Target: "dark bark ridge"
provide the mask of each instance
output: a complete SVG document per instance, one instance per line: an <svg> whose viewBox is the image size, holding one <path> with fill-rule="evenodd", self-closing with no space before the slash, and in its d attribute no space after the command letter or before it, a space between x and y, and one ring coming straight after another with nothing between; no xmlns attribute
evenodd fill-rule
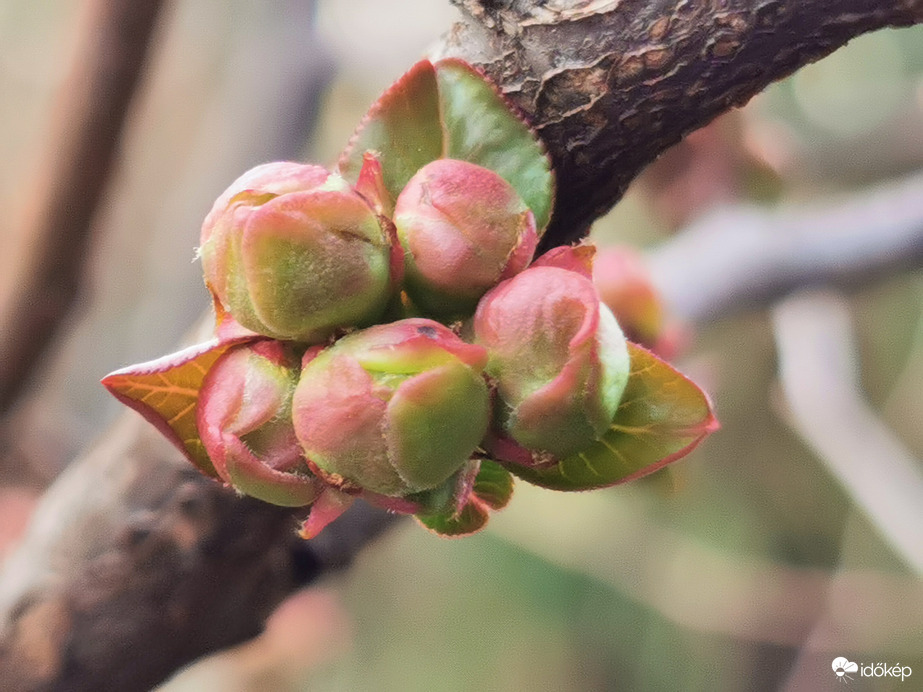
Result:
<svg viewBox="0 0 923 692"><path fill-rule="evenodd" d="M583 0L548 0L540 2L517 0L453 0L466 16L448 35L439 55L455 55L479 66L529 119L549 149L558 178L558 200L545 243L550 246L582 237L593 221L612 207L638 173L672 144L731 108L742 105L767 85L828 54L861 33L889 26L905 26L923 21L923 0Z"/></svg>

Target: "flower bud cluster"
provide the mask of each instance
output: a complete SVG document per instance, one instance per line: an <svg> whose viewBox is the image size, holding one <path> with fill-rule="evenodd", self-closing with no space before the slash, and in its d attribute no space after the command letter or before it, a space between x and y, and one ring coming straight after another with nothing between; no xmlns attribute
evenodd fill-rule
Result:
<svg viewBox="0 0 923 692"><path fill-rule="evenodd" d="M217 201L203 224L199 255L221 320L235 321L255 335L229 348L212 367L199 394L196 419L201 439L219 477L242 492L283 506L315 505L305 533L312 536L357 496L394 511L424 515L464 506L481 458L491 457L507 464L549 464L581 452L608 431L629 377L628 349L622 331L591 282L593 247L559 248L532 262L539 236L534 216L513 187L496 172L462 160L440 159L421 167L391 204L376 179L381 169L371 154L355 189L338 174L313 165L272 162L242 175Z"/></svg>

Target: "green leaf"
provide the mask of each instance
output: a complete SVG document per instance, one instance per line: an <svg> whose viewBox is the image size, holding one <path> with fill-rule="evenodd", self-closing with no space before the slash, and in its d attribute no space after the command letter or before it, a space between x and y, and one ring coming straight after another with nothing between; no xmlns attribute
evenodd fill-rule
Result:
<svg viewBox="0 0 923 692"><path fill-rule="evenodd" d="M103 378L102 383L118 400L137 411L150 422L196 466L205 474L214 477L218 476L205 450L196 425L196 406L203 380L213 364L230 346L253 337L241 335L235 338L217 339L191 347L156 360L119 369Z"/></svg>
<svg viewBox="0 0 923 692"><path fill-rule="evenodd" d="M481 461L479 470L475 482L472 495L476 497L478 501L494 510L499 510L507 505L513 493L513 479L510 473L497 462L485 459Z"/></svg>
<svg viewBox="0 0 923 692"><path fill-rule="evenodd" d="M553 197L554 182L549 160L540 141L528 125L490 82L469 65L459 60L444 60L435 64L445 131L447 136L446 157L464 160L492 170L511 184L534 214L540 236L550 220Z"/></svg>
<svg viewBox="0 0 923 692"><path fill-rule="evenodd" d="M417 63L396 82L387 89L368 111L339 159L340 174L354 185L358 182L365 152L378 152L385 186L394 200L412 176L426 164L443 156L444 145L435 68L427 59Z"/></svg>
<svg viewBox="0 0 923 692"><path fill-rule="evenodd" d="M488 521L490 510L501 510L508 502L513 492L513 479L510 473L499 464L489 460L482 460L469 499L459 512L449 509L440 513L425 515L418 514L414 517L425 527L445 537L458 537L472 534L482 529Z"/></svg>
<svg viewBox="0 0 923 692"><path fill-rule="evenodd" d="M642 347L629 343L631 370L629 381L610 429L586 450L548 467L533 468L511 463L503 464L507 469L527 482L557 490L583 490L605 487L629 481L656 471L687 454L719 426L706 394L689 379Z"/></svg>
<svg viewBox="0 0 923 692"><path fill-rule="evenodd" d="M493 170L510 183L533 212L540 234L549 223L553 202L554 180L549 159L541 142L526 122L487 79L468 64L456 59L447 59L434 63L422 60L390 87L371 108L339 159L340 173L353 184L358 182L365 152L372 151L379 153L387 190L394 199L414 174L426 164L439 158L460 159Z"/></svg>

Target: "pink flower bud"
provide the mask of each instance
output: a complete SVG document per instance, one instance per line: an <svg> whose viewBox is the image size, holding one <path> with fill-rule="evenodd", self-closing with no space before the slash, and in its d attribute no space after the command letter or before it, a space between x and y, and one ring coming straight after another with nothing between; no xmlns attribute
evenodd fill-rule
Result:
<svg viewBox="0 0 923 692"><path fill-rule="evenodd" d="M416 173L399 195L395 205L394 220L406 260L406 289L412 300L425 311L441 317L472 313L481 296L498 282L522 271L531 261L537 242L537 234L534 216L510 184L493 171L464 161L441 159L429 163Z"/></svg>
<svg viewBox="0 0 923 692"><path fill-rule="evenodd" d="M219 198L203 224L200 250L206 282L218 301L243 327L275 338L320 343L339 327L368 325L381 316L399 278L399 248L392 246L388 231L368 203L338 175L317 166L280 162L258 166L239 178Z"/></svg>
<svg viewBox="0 0 923 692"><path fill-rule="evenodd" d="M267 340L233 347L216 361L203 382L196 410L197 425L201 439L219 476L241 492L278 505L300 506L312 503L324 485L310 473L294 433L291 416L291 399L298 377L298 361L283 342Z"/></svg>
<svg viewBox="0 0 923 692"><path fill-rule="evenodd" d="M346 336L305 363L293 402L295 432L307 456L329 484L346 488L358 486L374 493L395 497L435 488L462 467L484 436L488 423L488 392L481 373L488 357L482 347L465 343L449 329L429 319L409 319L377 326Z"/></svg>
<svg viewBox="0 0 923 692"><path fill-rule="evenodd" d="M489 349L488 375L495 379L502 404L497 406L496 417L498 427L521 446L536 452L547 452L559 459L579 452L604 433L612 421L628 379L629 358L625 339L612 313L601 302L589 276L590 251L588 247L560 248L539 259L533 266L487 293L479 304L474 319L475 342Z"/></svg>

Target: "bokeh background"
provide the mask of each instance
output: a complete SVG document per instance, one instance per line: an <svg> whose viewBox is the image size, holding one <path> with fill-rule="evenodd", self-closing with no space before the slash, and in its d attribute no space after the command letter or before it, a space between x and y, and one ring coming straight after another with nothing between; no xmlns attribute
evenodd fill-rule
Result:
<svg viewBox="0 0 923 692"><path fill-rule="evenodd" d="M838 478L835 459L824 459L796 428L779 376L779 319L767 305L699 325L676 325L683 335L677 363L711 393L724 428L671 470L623 487L571 496L519 485L512 502L481 535L444 541L405 521L365 550L351 569L293 597L276 612L260 639L190 666L161 688L165 690L682 690L837 689L832 658L910 665L915 675L907 682L856 680L855 689L923 689L923 586L918 571ZM245 168L266 160L295 157L330 164L369 103L436 40L456 16L448 2L380 0L271 0L174 0L167 13L122 145L117 169L96 222L89 268L79 302L29 388L0 426L0 560L12 548L40 492L120 411L97 382L107 371L170 351L209 304L193 257L200 223L215 196ZM627 243L653 251L709 212L747 202L773 208L840 200L881 182L901 179L923 168L923 27L871 34L786 80L698 133L650 167L592 234L600 245ZM69 0L0 0L0 209L8 222L22 211L59 91L70 70L86 4ZM866 283L835 298L847 321L865 402L901 445L919 474L923 452L923 275L917 267ZM6 221L0 226L0 290L28 240ZM872 455L866 463L887 475L890 460ZM923 525L906 527L921 553Z"/></svg>

